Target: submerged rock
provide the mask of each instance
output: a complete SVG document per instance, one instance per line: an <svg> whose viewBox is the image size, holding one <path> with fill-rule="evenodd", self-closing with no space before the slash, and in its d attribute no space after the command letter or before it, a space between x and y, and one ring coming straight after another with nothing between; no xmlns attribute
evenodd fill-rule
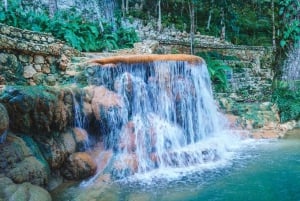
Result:
<svg viewBox="0 0 300 201"><path fill-rule="evenodd" d="M96 172L97 166L95 162L89 154L84 152L78 152L69 156L64 165L61 171L63 175L64 176L68 179L73 180L81 180L93 175Z"/></svg>
<svg viewBox="0 0 300 201"><path fill-rule="evenodd" d="M0 174L0 200L25 201L51 201L52 199L50 195L47 191L40 187L35 185L33 185L27 182L21 184L17 184L13 183L13 181L7 177L1 176Z"/></svg>

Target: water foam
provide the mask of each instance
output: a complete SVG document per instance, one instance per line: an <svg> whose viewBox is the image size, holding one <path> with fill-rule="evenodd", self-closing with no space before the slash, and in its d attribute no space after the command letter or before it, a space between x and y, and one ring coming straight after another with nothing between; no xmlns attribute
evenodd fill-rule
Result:
<svg viewBox="0 0 300 201"><path fill-rule="evenodd" d="M117 114L122 116L121 126L112 130L113 138L107 137L106 143L110 143L115 150L110 172L115 179L121 179L131 175L135 178L151 177L151 175L159 175L171 178L195 170L219 167L227 163L232 157L235 149L238 145L239 139L227 129L227 120L219 111L213 98L209 75L205 63L192 63L181 61L157 61L148 63L117 64L113 67L98 68L96 73L97 77L90 80L91 84L102 85L115 92L121 97L123 103L122 112ZM110 127L116 127L113 123Z"/></svg>

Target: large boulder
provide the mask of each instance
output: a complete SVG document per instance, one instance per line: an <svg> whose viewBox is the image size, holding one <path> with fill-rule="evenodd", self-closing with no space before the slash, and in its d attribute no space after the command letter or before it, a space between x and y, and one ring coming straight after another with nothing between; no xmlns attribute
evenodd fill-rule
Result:
<svg viewBox="0 0 300 201"><path fill-rule="evenodd" d="M68 88L52 88L40 86L23 87L19 86L11 86L4 89L0 97L0 101L7 109L10 119L10 129L16 133L18 132L33 135L48 135L55 131L65 131L73 122L73 104L72 91Z"/></svg>
<svg viewBox="0 0 300 201"><path fill-rule="evenodd" d="M61 172L62 172L63 176L70 180L81 180L93 175L96 172L97 166L95 162L91 156L88 153L84 152L78 152L69 156L64 165Z"/></svg>
<svg viewBox="0 0 300 201"><path fill-rule="evenodd" d="M71 153L75 152L76 146L75 140L71 132L69 131L56 136L53 133L51 137L44 137L36 138L37 143L41 151L41 152L45 159L48 163L52 170L53 169L59 169L62 165L66 159Z"/></svg>
<svg viewBox="0 0 300 201"><path fill-rule="evenodd" d="M49 175L50 171L48 164L43 157L34 141L30 137L26 136L19 137L9 133L6 142L0 145L0 173L5 175L11 179L16 183L29 182L33 184L43 186L47 185Z"/></svg>
<svg viewBox="0 0 300 201"><path fill-rule="evenodd" d="M84 129L80 128L74 128L59 134L58 133L54 133L49 137L37 137L35 138L43 156L48 163L52 170L60 168L70 155L77 151L84 151L89 148L88 147L88 135L86 131Z"/></svg>
<svg viewBox="0 0 300 201"><path fill-rule="evenodd" d="M86 130L82 128L76 127L72 129L76 143L76 150L79 151L84 151L88 149L89 147L89 136Z"/></svg>
<svg viewBox="0 0 300 201"><path fill-rule="evenodd" d="M93 95L92 101L91 103L93 112L97 120L103 120L109 117L109 111L114 110L118 110L122 107L123 103L121 97L117 94L109 90L103 86L96 86L91 88Z"/></svg>
<svg viewBox="0 0 300 201"><path fill-rule="evenodd" d="M0 117L1 115L0 122L0 143L4 142L6 137L6 132L9 126L9 117L6 109L0 102Z"/></svg>
<svg viewBox="0 0 300 201"><path fill-rule="evenodd" d="M123 100L122 100L121 96L103 86L91 86L85 89L86 93L89 94L91 100L90 102L93 115L95 119L99 122L98 125L100 125L99 130L101 134L104 138L106 148L111 148L115 145L113 142L117 141L119 137L118 134L124 123L124 119L126 119L126 115L128 115L128 112L124 106Z"/></svg>
<svg viewBox="0 0 300 201"><path fill-rule="evenodd" d="M52 200L50 195L47 191L40 187L35 185L33 185L27 182L20 184L15 184L12 180L7 177L0 175L0 200L7 201L5 200L25 201L50 201Z"/></svg>

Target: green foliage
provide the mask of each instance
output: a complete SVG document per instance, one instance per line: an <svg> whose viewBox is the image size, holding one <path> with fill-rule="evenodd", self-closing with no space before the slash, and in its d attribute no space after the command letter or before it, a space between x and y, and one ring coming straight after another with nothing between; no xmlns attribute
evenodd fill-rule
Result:
<svg viewBox="0 0 300 201"><path fill-rule="evenodd" d="M294 91L284 87L282 87L275 89L275 90L272 98L273 102L277 103L277 104L279 108L280 118L281 122L284 122L295 119L298 120L300 119L300 91Z"/></svg>
<svg viewBox="0 0 300 201"><path fill-rule="evenodd" d="M193 0L193 4L195 5L195 20L196 32L198 31L204 35L212 35L218 37L220 36L221 28L221 18L222 9L224 12L224 17L226 28L226 39L236 44L251 45L268 46L272 45L272 16L271 1L269 0L250 1L224 0L203 0L199 1ZM175 0L163 0L161 4L162 23L163 27L172 26L179 30L190 32L190 12L189 8L191 1ZM129 1L133 7L136 4L143 5L142 10L131 8L129 14L133 16L144 20L155 19L158 17L157 1L144 0L142 4L136 0ZM278 20L278 0L275 0L275 20ZM210 25L208 26L208 19L210 19Z"/></svg>
<svg viewBox="0 0 300 201"><path fill-rule="evenodd" d="M116 33L118 38L117 43L117 45L124 48L128 48L133 47L133 44L139 40L137 34L136 34L134 29L132 28L126 29L122 27L118 29Z"/></svg>
<svg viewBox="0 0 300 201"><path fill-rule="evenodd" d="M230 66L226 65L223 61L218 59L220 56L219 54L212 52L208 53L197 53L196 55L200 56L201 57L206 60L208 70L210 75L211 80L214 86L214 89L218 92L223 92L227 89L228 83L226 73L227 72L232 70ZM211 56L214 55L216 56Z"/></svg>
<svg viewBox="0 0 300 201"><path fill-rule="evenodd" d="M77 14L71 15L66 12L57 12L51 20L50 19L48 25L44 31L52 33L56 37L61 39L65 41L73 47L81 51L94 51L99 50L99 46L97 46L96 42L99 38L100 34L98 25L94 23L84 20L81 16Z"/></svg>
<svg viewBox="0 0 300 201"><path fill-rule="evenodd" d="M299 1L287 0L283 0L281 1L280 2L280 7L279 14L282 18L281 25L281 35L280 46L283 48L288 47L288 48L293 46L294 44L298 44L297 41L300 41L300 3Z"/></svg>
<svg viewBox="0 0 300 201"><path fill-rule="evenodd" d="M98 24L85 19L73 9L56 12L53 18L50 19L47 13L43 11L23 10L21 6L15 1L11 1L7 10L5 12L4 7L0 6L0 23L4 23L13 26L25 29L42 32L46 32L50 33L59 39L66 41L71 46L81 51L100 51L107 50L107 51L115 49L132 47L134 42L138 42L138 37L134 30L121 27L115 31L110 24L104 24L104 31L101 32Z"/></svg>

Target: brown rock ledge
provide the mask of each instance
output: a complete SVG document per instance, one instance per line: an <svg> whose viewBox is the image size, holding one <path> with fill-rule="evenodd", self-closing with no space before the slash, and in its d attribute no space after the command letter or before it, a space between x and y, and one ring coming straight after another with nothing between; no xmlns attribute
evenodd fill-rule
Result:
<svg viewBox="0 0 300 201"><path fill-rule="evenodd" d="M126 63L142 63L158 61L186 61L190 63L203 63L203 59L197 56L184 54L167 54L163 55L153 54L147 54L143 55L134 55L116 56L104 58L94 59L89 60L88 63L95 63L103 65L109 64Z"/></svg>

